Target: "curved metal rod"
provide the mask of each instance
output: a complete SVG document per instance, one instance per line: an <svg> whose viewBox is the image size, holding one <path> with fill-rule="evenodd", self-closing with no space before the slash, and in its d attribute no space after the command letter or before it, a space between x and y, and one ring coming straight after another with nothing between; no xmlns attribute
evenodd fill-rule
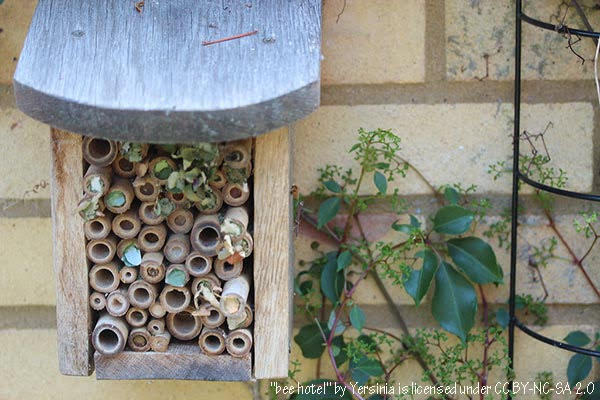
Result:
<svg viewBox="0 0 600 400"><path fill-rule="evenodd" d="M544 191L563 196L573 198L591 201L600 202L600 195L583 193L565 190L553 187L540 183L529 178L521 172L519 170L518 174L520 179L529 185Z"/></svg>
<svg viewBox="0 0 600 400"><path fill-rule="evenodd" d="M541 28L560 33L570 34L585 37L600 38L600 32L591 31L572 28L564 25L560 26L552 24L532 18L522 12L518 15L520 19L530 24Z"/></svg>
<svg viewBox="0 0 600 400"><path fill-rule="evenodd" d="M600 351L597 351L576 346L566 343L555 340L542 335L528 328L517 319L515 317L514 323L521 331L534 338L545 343L568 351L586 355L596 357L600 357Z"/></svg>

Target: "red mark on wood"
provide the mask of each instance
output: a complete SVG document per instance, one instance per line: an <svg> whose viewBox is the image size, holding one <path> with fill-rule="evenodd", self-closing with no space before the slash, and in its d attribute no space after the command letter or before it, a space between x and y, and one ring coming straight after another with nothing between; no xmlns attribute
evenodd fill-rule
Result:
<svg viewBox="0 0 600 400"><path fill-rule="evenodd" d="M237 39L253 35L258 33L258 29L254 31L248 32L241 34L224 38L212 41L203 41L202 44L204 46L215 44L223 42Z"/></svg>

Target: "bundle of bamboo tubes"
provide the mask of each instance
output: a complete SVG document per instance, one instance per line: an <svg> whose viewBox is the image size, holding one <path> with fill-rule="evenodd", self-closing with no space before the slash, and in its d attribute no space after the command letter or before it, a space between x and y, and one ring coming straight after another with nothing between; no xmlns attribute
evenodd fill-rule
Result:
<svg viewBox="0 0 600 400"><path fill-rule="evenodd" d="M248 202L250 194L248 181L252 172L252 140L221 144L201 143L194 145L150 145L127 142L119 143L87 136L83 141L83 155L87 164L84 179L84 194L77 210L84 220L84 231L87 239L86 254L91 263L89 282L91 289L90 306L98 315L91 342L99 353L110 355L125 350L166 352L171 340L195 341L206 354L217 355L226 352L233 356L244 356L251 351L253 340L250 329L253 319L250 297L252 240Z"/></svg>

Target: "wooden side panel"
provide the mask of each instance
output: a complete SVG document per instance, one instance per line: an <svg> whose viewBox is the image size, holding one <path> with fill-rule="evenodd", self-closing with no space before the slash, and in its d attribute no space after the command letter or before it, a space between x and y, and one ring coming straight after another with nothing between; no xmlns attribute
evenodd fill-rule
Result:
<svg viewBox="0 0 600 400"><path fill-rule="evenodd" d="M290 196L292 167L291 152L293 137L287 128L275 131L257 138L255 148L254 197L254 274L255 308L254 348L255 360L255 378L259 379L287 377L288 369L292 313L293 250L292 235L292 204Z"/></svg>
<svg viewBox="0 0 600 400"><path fill-rule="evenodd" d="M113 356L106 356L95 352L96 379L130 380L135 379L169 379L192 380L233 381L247 381L252 379L251 354L238 358L225 354L217 356L210 356L203 354L197 344L191 344L171 343L167 352L162 353L154 352L139 352L125 351Z"/></svg>
<svg viewBox="0 0 600 400"><path fill-rule="evenodd" d="M51 173L53 238L55 279L57 288L56 301L59 368L62 374L86 376L91 374L93 367L91 362L92 352L89 337L91 330L91 311L88 304L88 266L85 254L85 240L82 221L76 212L77 205L83 192L82 181L83 175L82 136L52 129L51 134L52 158L52 169Z"/></svg>

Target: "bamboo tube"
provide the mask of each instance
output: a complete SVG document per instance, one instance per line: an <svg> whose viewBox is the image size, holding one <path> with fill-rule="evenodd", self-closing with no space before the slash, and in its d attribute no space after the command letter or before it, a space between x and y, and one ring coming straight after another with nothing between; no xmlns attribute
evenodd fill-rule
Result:
<svg viewBox="0 0 600 400"><path fill-rule="evenodd" d="M243 235L247 230L249 220L249 216L246 207L231 207L226 211L223 223L221 225L221 233L230 235L232 241L234 241L242 238Z"/></svg>
<svg viewBox="0 0 600 400"><path fill-rule="evenodd" d="M225 282L220 300L220 307L223 314L227 317L238 315L244 310L250 287L249 279L247 275L242 275Z"/></svg>
<svg viewBox="0 0 600 400"><path fill-rule="evenodd" d="M98 320L92 334L92 343L95 349L100 353L106 355L113 355L123 351L127 342L128 334L129 333L127 325L122 319L111 316L107 313L103 313Z"/></svg>
<svg viewBox="0 0 600 400"><path fill-rule="evenodd" d="M221 151L223 155L223 163L233 168L242 168L251 162L251 140L242 140L244 141L231 142L224 146Z"/></svg>
<svg viewBox="0 0 600 400"><path fill-rule="evenodd" d="M119 154L125 155L128 152L132 150L138 150L140 155L134 154L141 159L143 159L147 157L149 151L150 145L146 143L128 142L120 142L119 145ZM137 149L132 148L137 146ZM130 155L134 155L131 152Z"/></svg>
<svg viewBox="0 0 600 400"><path fill-rule="evenodd" d="M215 328L221 326L225 321L225 317L219 309L211 305L206 305L206 311L208 315L201 316L201 319L204 326L210 328Z"/></svg>
<svg viewBox="0 0 600 400"><path fill-rule="evenodd" d="M247 183L245 182L242 184L228 182L222 190L223 197L223 201L227 204L231 206L241 206L249 199L250 191Z"/></svg>
<svg viewBox="0 0 600 400"><path fill-rule="evenodd" d="M194 297L199 290L200 286L204 284L208 285L209 289L213 290L213 288L220 288L221 286L220 281L214 274L210 273L200 277L196 277L192 282L191 287L192 293Z"/></svg>
<svg viewBox="0 0 600 400"><path fill-rule="evenodd" d="M108 313L113 316L118 317L124 316L129 310L130 304L127 294L127 286L122 286L117 289L113 291L108 295L107 300L107 304L106 308Z"/></svg>
<svg viewBox="0 0 600 400"><path fill-rule="evenodd" d="M140 201L145 202L153 202L157 199L160 192L160 182L155 178L151 176L147 175L143 177L139 177L135 179L132 185L134 189L135 195Z"/></svg>
<svg viewBox="0 0 600 400"><path fill-rule="evenodd" d="M154 302L148 309L151 316L155 318L162 318L166 315L166 311L160 302Z"/></svg>
<svg viewBox="0 0 600 400"><path fill-rule="evenodd" d="M112 171L110 167L101 167L94 165L90 165L87 170L84 176L83 180L84 192L90 195L103 195L107 193L111 185Z"/></svg>
<svg viewBox="0 0 600 400"><path fill-rule="evenodd" d="M171 335L180 340L190 340L199 335L202 329L202 325L201 318L193 314L195 310L191 307L188 308L179 312L167 314L166 321L167 328Z"/></svg>
<svg viewBox="0 0 600 400"><path fill-rule="evenodd" d="M154 202L142 202L138 210L138 214L141 220L147 225L156 225L160 224L164 221L166 217L162 215L158 215L154 212L155 204Z"/></svg>
<svg viewBox="0 0 600 400"><path fill-rule="evenodd" d="M189 254L186 258L185 263L185 267L189 274L194 277L198 277L203 276L209 273L212 269L212 258L204 255L199 252L195 251Z"/></svg>
<svg viewBox="0 0 600 400"><path fill-rule="evenodd" d="M109 263L113 259L116 252L117 241L115 235L110 235L103 239L98 239L90 240L86 246L86 250L87 256L89 260L96 264L104 264Z"/></svg>
<svg viewBox="0 0 600 400"><path fill-rule="evenodd" d="M240 247L242 251L239 253L243 256L242 257L246 258L250 256L252 254L253 250L253 239L250 233L246 231L242 236L240 240L234 243L233 242L234 248Z"/></svg>
<svg viewBox="0 0 600 400"><path fill-rule="evenodd" d="M129 267L125 266L127 267L122 267L119 271L120 279L123 284L128 284L132 283L137 280L138 274L138 269L134 267Z"/></svg>
<svg viewBox="0 0 600 400"><path fill-rule="evenodd" d="M105 215L105 205L103 200L101 197L95 196L85 195L78 203L77 207L77 211L78 215L86 221L94 219Z"/></svg>
<svg viewBox="0 0 600 400"><path fill-rule="evenodd" d="M188 201L183 192L173 193L175 192L168 191L166 195L169 200L176 206L178 207L182 207L186 205Z"/></svg>
<svg viewBox="0 0 600 400"><path fill-rule="evenodd" d="M241 328L248 328L252 324L253 320L253 311L247 303L244 310L244 311L239 317L237 316L227 317L227 323L229 330L233 330Z"/></svg>
<svg viewBox="0 0 600 400"><path fill-rule="evenodd" d="M211 188L208 194L212 200L212 206L203 205L201 202L195 202L194 205L198 211L202 214L214 214L218 212L222 208L223 202L223 195L219 190L215 190Z"/></svg>
<svg viewBox="0 0 600 400"><path fill-rule="evenodd" d="M127 178L128 179L134 177L136 174L135 168L135 164L125 158L120 154L118 154L112 164L112 168L115 174L123 178Z"/></svg>
<svg viewBox="0 0 600 400"><path fill-rule="evenodd" d="M154 318L149 321L147 327L148 331L153 335L160 334L158 333L163 333L165 330L165 321L163 318L159 319Z"/></svg>
<svg viewBox="0 0 600 400"><path fill-rule="evenodd" d="M147 310L134 307L130 307L126 312L126 320L129 325L133 327L141 327L145 325L148 319L148 314Z"/></svg>
<svg viewBox="0 0 600 400"><path fill-rule="evenodd" d="M143 280L137 280L129 286L128 291L128 297L131 304L136 307L143 309L149 308L156 299L158 290L156 285L151 284Z"/></svg>
<svg viewBox="0 0 600 400"><path fill-rule="evenodd" d="M165 283L170 284L170 285L180 287L180 286L174 284L170 282L169 283L170 278L169 276L174 270L178 270L182 272L184 276L183 286L187 285L190 279L190 276L188 272L183 264L170 264L166 271L165 278Z"/></svg>
<svg viewBox="0 0 600 400"><path fill-rule="evenodd" d="M110 293L118 288L120 281L118 268L116 263L110 262L112 263L100 264L102 265L97 264L93 266L89 273L89 285L95 290L102 293Z"/></svg>
<svg viewBox="0 0 600 400"><path fill-rule="evenodd" d="M106 214L84 222L84 231L85 235L88 240L103 239L109 235L111 231L111 224L112 214L107 212Z"/></svg>
<svg viewBox="0 0 600 400"><path fill-rule="evenodd" d="M212 328L204 327L199 337L198 342L200 347L206 354L211 355L217 355L223 353L225 350L225 334L223 330L218 328Z"/></svg>
<svg viewBox="0 0 600 400"><path fill-rule="evenodd" d="M137 352L147 352L150 348L150 341L151 337L149 333L146 328L142 327L137 327L139 328L132 329L128 339L128 345L131 350Z"/></svg>
<svg viewBox="0 0 600 400"><path fill-rule="evenodd" d="M175 162L169 157L156 157L149 162L148 169L150 176L154 177L159 180L160 184L166 184L169 176L172 172L177 170ZM165 161L168 165L167 169L162 170L159 172L155 171L161 161Z"/></svg>
<svg viewBox="0 0 600 400"><path fill-rule="evenodd" d="M190 241L188 235L180 234L171 234L168 239L163 250L165 256L170 262L175 263L181 263L185 261L190 251Z"/></svg>
<svg viewBox="0 0 600 400"><path fill-rule="evenodd" d="M118 258L121 259L123 258L125 250L131 246L132 245L136 246L137 248L137 240L135 239L121 239L118 243L116 249L116 253Z"/></svg>
<svg viewBox="0 0 600 400"><path fill-rule="evenodd" d="M213 176L209 182L209 184L213 189L218 190L222 189L225 186L226 182L225 174L220 170L216 170Z"/></svg>
<svg viewBox="0 0 600 400"><path fill-rule="evenodd" d="M145 252L157 252L161 250L166 240L167 230L165 225L154 225L144 226L141 230L138 236L137 242L140 249Z"/></svg>
<svg viewBox="0 0 600 400"><path fill-rule="evenodd" d="M142 259L140 267L140 272L142 279L149 283L153 284L158 283L164 279L165 273L165 267L163 263L164 257L162 253L158 252L153 252L149 253L145 253Z"/></svg>
<svg viewBox="0 0 600 400"><path fill-rule="evenodd" d="M216 259L214 265L214 272L221 280L228 281L239 276L242 272L243 266L243 262L241 261L237 262L233 264L230 263L226 260L220 260Z"/></svg>
<svg viewBox="0 0 600 400"><path fill-rule="evenodd" d="M246 329L238 329L230 332L227 336L225 341L226 347L227 352L231 355L235 357L243 356L249 353L252 346L253 340L252 335L250 331Z"/></svg>
<svg viewBox="0 0 600 400"><path fill-rule="evenodd" d="M187 234L192 228L194 222L193 213L186 209L180 208L176 208L167 218L167 224L170 229L175 233L183 234Z"/></svg>
<svg viewBox="0 0 600 400"><path fill-rule="evenodd" d="M123 213L115 216L112 221L112 229L115 234L119 237L123 239L132 239L136 237L139 232L141 228L141 222L136 211L131 209Z"/></svg>
<svg viewBox="0 0 600 400"><path fill-rule="evenodd" d="M130 181L123 178L115 178L113 181L111 186L104 198L106 208L110 211L116 214L120 214L123 213L129 209L134 198L134 192ZM111 205L111 198L115 199L113 205Z"/></svg>
<svg viewBox="0 0 600 400"><path fill-rule="evenodd" d="M151 350L158 352L166 352L170 343L171 335L168 331L164 331L166 332L161 333L151 336L150 341Z"/></svg>
<svg viewBox="0 0 600 400"><path fill-rule="evenodd" d="M170 285L165 285L160 295L159 300L164 309L169 313L176 313L180 312L184 310L190 305L191 299L191 295L189 289L186 287L177 287Z"/></svg>
<svg viewBox="0 0 600 400"><path fill-rule="evenodd" d="M148 170L148 159L144 159L140 162L139 162L134 165L135 175L138 177L142 177L146 175Z"/></svg>
<svg viewBox="0 0 600 400"><path fill-rule="evenodd" d="M110 165L116 157L117 153L117 146L116 142L110 140L99 138L94 138L89 136L83 137L82 148L83 158L92 165L103 167Z"/></svg>
<svg viewBox="0 0 600 400"><path fill-rule="evenodd" d="M91 295L90 294L89 301L90 307L94 310L99 311L103 310L106 306L107 302L107 300L104 294L99 292L94 291Z"/></svg>
<svg viewBox="0 0 600 400"><path fill-rule="evenodd" d="M190 239L193 249L207 256L215 256L217 253L217 247L221 239L220 226L219 220L217 215L201 215L196 218L191 234Z"/></svg>

